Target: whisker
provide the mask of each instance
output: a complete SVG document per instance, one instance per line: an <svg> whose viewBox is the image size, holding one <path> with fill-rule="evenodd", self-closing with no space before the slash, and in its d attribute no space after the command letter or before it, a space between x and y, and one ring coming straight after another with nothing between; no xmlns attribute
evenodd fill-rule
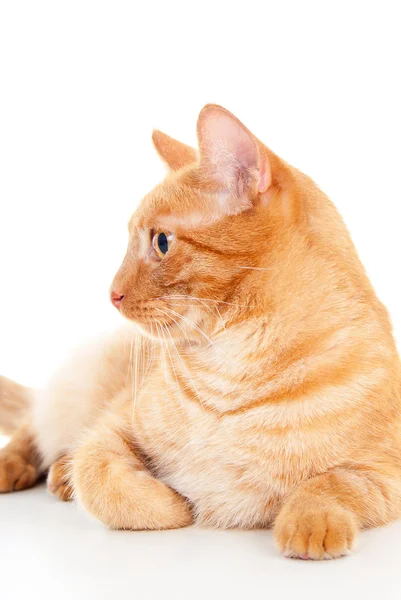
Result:
<svg viewBox="0 0 401 600"><path fill-rule="evenodd" d="M162 337L162 332L160 331L161 325L156 319L156 326L161 347L163 359L164 366L165 382L165 400L167 405L168 389L168 379L167 364L166 360L164 343Z"/></svg>
<svg viewBox="0 0 401 600"><path fill-rule="evenodd" d="M130 350L128 367L128 371L127 376L126 383L127 385L130 377L132 382L133 370L132 360L133 346L135 334L133 332L132 334L130 346Z"/></svg>
<svg viewBox="0 0 401 600"><path fill-rule="evenodd" d="M133 399L132 420L132 426L134 426L134 421L137 402L138 391L139 369L139 360L138 353L143 351L143 344L142 344L138 333L135 333L135 337L133 349L134 349L134 362L133 360L134 367L134 371L132 379L132 395Z"/></svg>
<svg viewBox="0 0 401 600"><path fill-rule="evenodd" d="M144 382L146 378L153 365L155 347L155 343L153 341L150 345L150 354L146 355L146 345L144 348L144 359L146 363L147 361L146 369L143 376L143 380ZM151 333L153 336L152 326L151 328Z"/></svg>
<svg viewBox="0 0 401 600"><path fill-rule="evenodd" d="M188 369L183 359L180 354L176 344L169 330L168 329L166 330L170 338L175 351L182 365L187 376L190 380L202 407L203 408L204 408L203 401L196 387L193 379L190 374ZM178 322L173 319L175 323L179 326L181 325Z"/></svg>
<svg viewBox="0 0 401 600"><path fill-rule="evenodd" d="M240 269L256 270L261 271L271 271L275 269L271 268L267 268L248 266L241 266L237 265L237 268Z"/></svg>
<svg viewBox="0 0 401 600"><path fill-rule="evenodd" d="M213 314L213 308L217 313L219 319L220 319L223 329L226 329L225 323L219 310L217 305L215 306L211 306L205 305L205 301L199 298L196 298L188 296L188 298L196 300L200 302L207 310ZM180 305L179 301L175 301L173 300L177 306L185 306L186 304L181 303Z"/></svg>
<svg viewBox="0 0 401 600"><path fill-rule="evenodd" d="M169 308L165 307L168 312L173 314L187 323L195 329L213 346L215 346L214 342L195 324L185 317L184 316Z"/></svg>
<svg viewBox="0 0 401 600"><path fill-rule="evenodd" d="M224 321L219 310L218 306L215 306L215 309L219 316L221 322L223 326L223 328L226 332L226 326Z"/></svg>
<svg viewBox="0 0 401 600"><path fill-rule="evenodd" d="M155 299L164 299L166 300L178 298L181 299L189 299L197 301L209 302L213 302L219 304L221 304L243 308L249 308L251 305L246 305L219 300L208 298L191 296L189 295L180 295L176 295L160 296Z"/></svg>
<svg viewBox="0 0 401 600"><path fill-rule="evenodd" d="M188 344L191 344L192 340L190 340L188 336L188 332L184 329L183 325L173 317L171 315L159 308L156 308L156 310L166 316L170 319L172 319L175 324L180 328ZM169 335L173 343L173 339L169 330L166 326L165 329Z"/></svg>
<svg viewBox="0 0 401 600"><path fill-rule="evenodd" d="M165 342L165 347L168 353L170 361L170 364L174 373L174 374L176 381L182 407L183 414L186 415L185 405L184 402L180 385L178 381L177 373L175 368L171 354L169 348L166 337L164 332L168 331L163 324L159 322L159 324L161 328L162 335Z"/></svg>
<svg viewBox="0 0 401 600"><path fill-rule="evenodd" d="M209 343L214 349L216 353L222 355L224 359L222 365L227 364L228 360L228 355L223 353L222 351L198 326L190 321L190 320L169 308L164 307L168 314L172 313L180 319L187 323L192 327L196 329L201 335L207 339ZM238 369L247 376L249 372L243 366L233 359L231 360L236 369Z"/></svg>

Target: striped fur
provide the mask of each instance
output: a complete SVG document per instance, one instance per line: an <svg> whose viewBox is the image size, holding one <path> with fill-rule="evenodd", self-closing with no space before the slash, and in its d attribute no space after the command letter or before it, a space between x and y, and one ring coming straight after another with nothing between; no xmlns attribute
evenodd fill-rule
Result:
<svg viewBox="0 0 401 600"><path fill-rule="evenodd" d="M128 252L111 287L123 298L118 309L131 323L124 332L69 365L44 394L46 402L35 402L28 430L42 459L38 474L57 462L50 472L50 487L61 497L74 495L87 511L112 528L157 529L183 526L195 521L212 527L274 527L278 547L286 556L317 559L341 556L352 550L357 530L386 523L401 516L401 410L400 365L387 312L375 295L343 223L334 206L310 179L277 157L227 111L214 105L203 108L198 121L199 153L159 132L154 133L154 145L171 169L164 182L145 198L131 220ZM162 261L154 254L151 241L154 233L171 232L175 239ZM16 487L15 476L4 468L9 452L6 447L0 460L0 489L8 491Z"/></svg>

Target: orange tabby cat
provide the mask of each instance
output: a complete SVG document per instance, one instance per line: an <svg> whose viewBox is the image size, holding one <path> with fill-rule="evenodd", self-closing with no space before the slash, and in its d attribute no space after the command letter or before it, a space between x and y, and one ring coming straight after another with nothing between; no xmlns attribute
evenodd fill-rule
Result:
<svg viewBox="0 0 401 600"><path fill-rule="evenodd" d="M199 152L157 131L153 134L154 145L171 170L164 181L145 197L129 223L130 238L127 253L112 285L112 302L131 323L111 339L86 349L59 373L38 401L33 394L3 378L0 420L9 431L18 428L0 457L0 492L32 486L40 474L48 470L48 488L64 500L74 496L87 511L113 529L163 529L189 525L192 521L210 526L250 528L274 526L275 540L285 556L318 559L342 556L352 548L358 529L387 523L401 515L401 409L400 366L387 313L375 295L343 223L330 201L307 176L285 163L253 136L234 116L220 106L207 105L198 119Z"/></svg>

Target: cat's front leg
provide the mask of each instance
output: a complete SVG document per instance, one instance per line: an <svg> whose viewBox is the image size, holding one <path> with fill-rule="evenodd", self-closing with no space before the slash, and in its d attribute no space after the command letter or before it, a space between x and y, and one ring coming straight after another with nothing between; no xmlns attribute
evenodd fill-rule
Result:
<svg viewBox="0 0 401 600"><path fill-rule="evenodd" d="M151 474L135 451L132 438L131 423L132 403L128 402L123 408L119 408L118 412L111 410L103 416L73 455L72 462L72 482L75 495L80 504L92 515L111 528L136 530L151 529L172 529L190 525L192 521L191 507L186 500Z"/></svg>
<svg viewBox="0 0 401 600"><path fill-rule="evenodd" d="M353 465L348 467L336 468L328 472L305 481L284 501L275 522L274 533L278 547L285 556L306 559L315 559L334 558L348 554L353 547L358 529L384 524L399 517L401 513L401 474L394 469L386 470L382 467Z"/></svg>

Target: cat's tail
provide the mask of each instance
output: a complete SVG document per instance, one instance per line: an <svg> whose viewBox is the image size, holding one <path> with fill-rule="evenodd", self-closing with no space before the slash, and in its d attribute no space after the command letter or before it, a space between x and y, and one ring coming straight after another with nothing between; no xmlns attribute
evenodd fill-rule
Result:
<svg viewBox="0 0 401 600"><path fill-rule="evenodd" d="M25 387L5 377L0 376L0 433L7 435L11 434L22 424L28 419L33 396L33 390Z"/></svg>

